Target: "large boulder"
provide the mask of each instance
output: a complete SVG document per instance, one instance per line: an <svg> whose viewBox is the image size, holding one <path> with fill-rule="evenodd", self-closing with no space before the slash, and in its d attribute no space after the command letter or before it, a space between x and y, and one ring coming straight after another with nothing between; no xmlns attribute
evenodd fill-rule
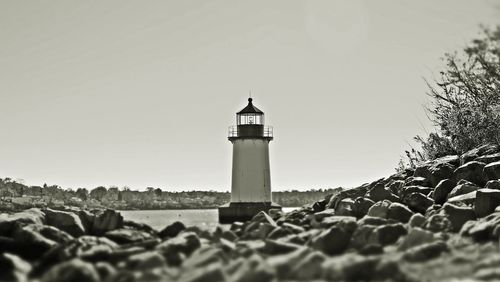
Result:
<svg viewBox="0 0 500 282"><path fill-rule="evenodd" d="M420 193L416 192L409 194L405 199L405 201L409 208L412 210L423 214L428 208L434 204L434 201L430 198Z"/></svg>
<svg viewBox="0 0 500 282"><path fill-rule="evenodd" d="M491 163L484 166L484 174L488 180L493 180L500 179L500 161L496 161L496 162Z"/></svg>
<svg viewBox="0 0 500 282"><path fill-rule="evenodd" d="M454 179L458 181L459 180L463 179L471 182L477 185L482 186L486 183L486 179L483 173L483 170L485 166L485 163L475 161L471 161L457 168L454 172Z"/></svg>
<svg viewBox="0 0 500 282"><path fill-rule="evenodd" d="M429 182L432 187L436 187L437 184L441 181L445 179L448 179L452 177L456 168L456 166L446 162L437 162L437 163L433 165L429 168L430 172Z"/></svg>
<svg viewBox="0 0 500 282"><path fill-rule="evenodd" d="M364 216L368 213L369 208L375 203L374 201L368 198L361 197L357 197L354 201L352 208L353 214L358 218L360 218Z"/></svg>
<svg viewBox="0 0 500 282"><path fill-rule="evenodd" d="M478 217L482 217L490 214L494 211L497 206L500 206L500 190L493 189L489 189L485 188L486 189L481 189L477 190L474 205L474 211Z"/></svg>
<svg viewBox="0 0 500 282"><path fill-rule="evenodd" d="M449 179L442 179L436 186L433 192L433 198L435 203L437 204L441 204L445 203L449 193L455 188L456 184L455 182Z"/></svg>
<svg viewBox="0 0 500 282"><path fill-rule="evenodd" d="M31 265L19 257L15 255L7 253L0 253L0 281L4 281L21 282L28 281L28 275L31 270Z"/></svg>
<svg viewBox="0 0 500 282"><path fill-rule="evenodd" d="M85 235L86 231L81 221L80 217L72 212L61 211L59 210L54 210L49 208L44 210L46 217L47 224L55 227L66 232L71 235L76 237L80 236Z"/></svg>
<svg viewBox="0 0 500 282"><path fill-rule="evenodd" d="M74 259L67 261L63 262L55 266L45 273L42 278L40 282L72 282L79 281L92 282L96 282L100 281L99 275L96 269L91 263L85 262L79 259Z"/></svg>
<svg viewBox="0 0 500 282"><path fill-rule="evenodd" d="M458 232L467 221L476 219L476 215L474 211L471 207L461 207L448 203L443 206L443 212L448 218L451 224L453 232Z"/></svg>
<svg viewBox="0 0 500 282"><path fill-rule="evenodd" d="M332 255L339 254L343 252L348 248L351 237L357 226L354 221L354 224L338 225L334 226L331 228L322 232L311 240L311 247L317 250L324 252L325 254Z"/></svg>
<svg viewBox="0 0 500 282"><path fill-rule="evenodd" d="M185 225L182 222L176 221L162 229L158 234L161 238L171 238L175 237L182 231L186 229Z"/></svg>
<svg viewBox="0 0 500 282"><path fill-rule="evenodd" d="M365 195L365 197L370 199L376 202L384 200L388 200L393 201L397 200L397 196L393 195L390 189L386 188L383 184L379 183L369 190Z"/></svg>
<svg viewBox="0 0 500 282"><path fill-rule="evenodd" d="M389 206L387 216L388 219L392 219L406 224L414 213L406 206L402 204L398 203L391 203Z"/></svg>
<svg viewBox="0 0 500 282"><path fill-rule="evenodd" d="M372 205L369 209L367 215L372 217L376 217L387 218L389 209L389 207L391 204L391 202L387 200L382 200L384 201L380 201Z"/></svg>
<svg viewBox="0 0 500 282"><path fill-rule="evenodd" d="M113 230L123 227L123 218L120 213L110 209L106 209L98 212L95 216L91 232L94 235L102 235L107 232Z"/></svg>
<svg viewBox="0 0 500 282"><path fill-rule="evenodd" d="M480 189L480 187L473 184L474 183L466 182L459 182L459 184L453 188L451 192L448 195L448 199L450 199L457 196L467 194L471 192L473 192L479 189Z"/></svg>

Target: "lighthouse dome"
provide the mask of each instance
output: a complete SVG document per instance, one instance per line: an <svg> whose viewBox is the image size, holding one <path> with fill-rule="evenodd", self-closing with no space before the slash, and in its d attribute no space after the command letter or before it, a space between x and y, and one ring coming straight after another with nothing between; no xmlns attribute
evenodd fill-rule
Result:
<svg viewBox="0 0 500 282"><path fill-rule="evenodd" d="M253 100L254 99L250 98L248 100L248 105L236 114L264 114L261 110L254 106L252 102Z"/></svg>

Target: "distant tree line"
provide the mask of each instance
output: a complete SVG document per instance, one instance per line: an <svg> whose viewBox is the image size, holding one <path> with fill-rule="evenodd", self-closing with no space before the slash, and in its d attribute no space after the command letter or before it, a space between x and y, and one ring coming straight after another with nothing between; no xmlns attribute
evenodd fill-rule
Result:
<svg viewBox="0 0 500 282"><path fill-rule="evenodd" d="M91 189L84 188L70 189L64 189L57 185L29 186L10 178L0 178L0 209L2 202L25 206L48 206L61 205L78 206L92 208L135 209L192 209L215 208L230 201L230 192L204 191L194 191L172 192L164 191L160 188L148 187L143 191L132 190L128 187L119 188L115 186L107 187L101 186ZM295 207L311 203L337 191L342 188L322 189L302 191L297 190L273 192L273 201L285 207Z"/></svg>

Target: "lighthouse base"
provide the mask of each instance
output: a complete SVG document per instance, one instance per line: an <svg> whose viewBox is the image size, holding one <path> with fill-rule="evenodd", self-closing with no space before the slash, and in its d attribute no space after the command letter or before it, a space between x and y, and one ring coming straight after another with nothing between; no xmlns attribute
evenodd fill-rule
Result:
<svg viewBox="0 0 500 282"><path fill-rule="evenodd" d="M272 202L268 202L262 203L254 202L256 203L229 203L219 207L218 209L219 219L219 223L225 224L228 223L232 223L238 221L242 222L252 219L255 215L261 211L267 212L271 209L277 209L282 210L281 206L277 204Z"/></svg>

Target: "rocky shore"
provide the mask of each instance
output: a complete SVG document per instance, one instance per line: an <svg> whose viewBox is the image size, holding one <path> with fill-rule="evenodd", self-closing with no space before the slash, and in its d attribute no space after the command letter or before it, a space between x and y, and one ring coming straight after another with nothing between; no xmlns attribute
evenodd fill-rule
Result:
<svg viewBox="0 0 500 282"><path fill-rule="evenodd" d="M274 211L258 214L250 221L208 230L176 222L158 231L146 225L123 220L120 214L112 210L89 211L75 210L31 209L16 213L0 215L0 281L240 281L500 281L500 255L499 248L500 226L500 166L500 147L486 144L459 156L447 156L353 189L346 190L289 213Z"/></svg>

